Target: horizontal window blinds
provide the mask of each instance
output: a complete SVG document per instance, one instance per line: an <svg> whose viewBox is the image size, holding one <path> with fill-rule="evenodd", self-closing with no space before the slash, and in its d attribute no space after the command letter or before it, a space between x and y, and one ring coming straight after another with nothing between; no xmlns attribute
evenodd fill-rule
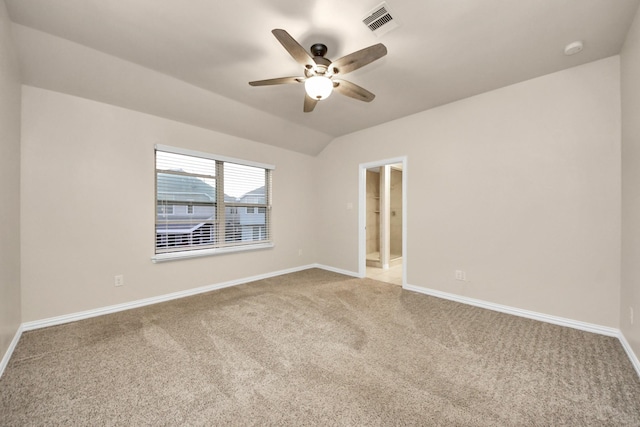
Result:
<svg viewBox="0 0 640 427"><path fill-rule="evenodd" d="M163 146L156 146L156 240L155 244L156 254L207 249L243 247L271 242L271 175L273 166L226 158Z"/></svg>

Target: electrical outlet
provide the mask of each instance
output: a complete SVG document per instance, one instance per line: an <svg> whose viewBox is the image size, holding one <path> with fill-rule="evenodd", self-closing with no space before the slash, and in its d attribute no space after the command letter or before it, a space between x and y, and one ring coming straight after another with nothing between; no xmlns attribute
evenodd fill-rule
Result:
<svg viewBox="0 0 640 427"><path fill-rule="evenodd" d="M302 249L299 249L298 252L298 256L301 256L302 254Z"/></svg>
<svg viewBox="0 0 640 427"><path fill-rule="evenodd" d="M629 309L629 314L630 324L633 325L634 321L634 312L633 307L630 306Z"/></svg>
<svg viewBox="0 0 640 427"><path fill-rule="evenodd" d="M456 270L455 273L455 279L458 280L462 281L466 281L466 275L465 271L460 270Z"/></svg>
<svg viewBox="0 0 640 427"><path fill-rule="evenodd" d="M116 275L114 278L114 284L116 287L125 285L124 284L124 280L123 275Z"/></svg>

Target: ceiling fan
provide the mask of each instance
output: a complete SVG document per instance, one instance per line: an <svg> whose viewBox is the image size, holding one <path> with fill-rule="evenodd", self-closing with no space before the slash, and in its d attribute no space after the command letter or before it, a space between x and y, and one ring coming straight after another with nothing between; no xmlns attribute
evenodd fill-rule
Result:
<svg viewBox="0 0 640 427"><path fill-rule="evenodd" d="M327 47L319 42L310 47L311 56L289 33L282 29L273 29L272 33L295 60L304 67L304 76L296 77L285 77L248 82L252 86L261 86L296 83L304 83L305 87L304 112L312 112L318 101L328 98L333 90L339 93L361 101L370 102L375 98L374 94L355 84L339 78L339 76L346 74L364 66L386 55L388 49L382 44L376 44L345 56L333 62L323 56L327 53Z"/></svg>

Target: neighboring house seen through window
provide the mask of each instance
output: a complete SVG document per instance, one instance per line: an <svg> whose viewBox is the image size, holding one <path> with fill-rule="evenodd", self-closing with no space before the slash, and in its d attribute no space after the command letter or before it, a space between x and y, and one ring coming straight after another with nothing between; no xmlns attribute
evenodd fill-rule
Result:
<svg viewBox="0 0 640 427"><path fill-rule="evenodd" d="M271 176L274 166L266 165L165 146L156 146L156 219L155 223L156 235L154 261L273 246L271 228Z"/></svg>

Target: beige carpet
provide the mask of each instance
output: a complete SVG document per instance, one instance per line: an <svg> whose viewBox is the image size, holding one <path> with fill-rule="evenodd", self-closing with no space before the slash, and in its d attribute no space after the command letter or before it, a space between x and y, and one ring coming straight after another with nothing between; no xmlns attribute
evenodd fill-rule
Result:
<svg viewBox="0 0 640 427"><path fill-rule="evenodd" d="M327 425L548 426L640 426L640 381L617 339L515 317L405 291L398 287L368 279L356 279L320 270L308 270L157 305L24 333L0 382L0 424L13 426L34 425Z"/></svg>

